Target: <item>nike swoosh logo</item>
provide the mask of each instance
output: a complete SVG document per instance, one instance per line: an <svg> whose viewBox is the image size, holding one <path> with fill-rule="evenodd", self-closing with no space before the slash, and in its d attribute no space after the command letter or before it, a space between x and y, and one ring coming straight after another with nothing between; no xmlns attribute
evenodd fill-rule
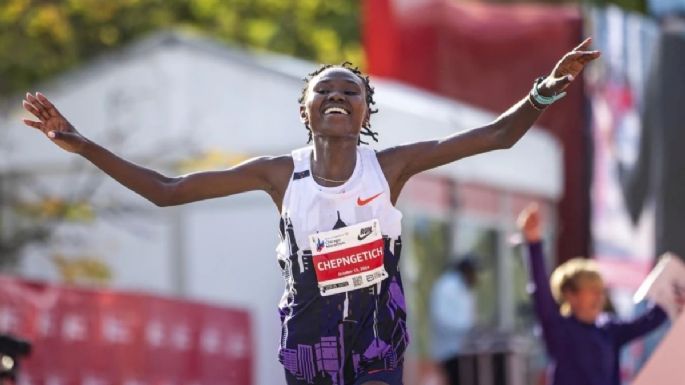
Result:
<svg viewBox="0 0 685 385"><path fill-rule="evenodd" d="M370 197L366 199L361 199L363 198L359 197L358 196L357 203L359 206L363 206L369 203L375 199L383 193L381 192L377 194Z"/></svg>
<svg viewBox="0 0 685 385"><path fill-rule="evenodd" d="M370 231L369 233L367 233L363 235L358 235L358 239L359 241L363 240L368 237L368 236L372 234Z"/></svg>

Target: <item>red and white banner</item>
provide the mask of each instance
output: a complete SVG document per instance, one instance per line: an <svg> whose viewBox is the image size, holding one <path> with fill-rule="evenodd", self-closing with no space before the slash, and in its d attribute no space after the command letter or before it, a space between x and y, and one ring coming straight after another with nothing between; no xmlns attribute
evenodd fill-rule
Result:
<svg viewBox="0 0 685 385"><path fill-rule="evenodd" d="M641 301L647 299L660 305L666 312L673 322L679 317L685 307L685 264L679 256L671 253L666 253L661 257L659 262L649 274L635 294L634 299L636 303Z"/></svg>
<svg viewBox="0 0 685 385"><path fill-rule="evenodd" d="M20 384L49 385L237 385L252 384L253 347L249 313L244 310L225 308L149 295L104 291L95 291L29 282L0 276L0 333L10 333L31 341L33 348L31 356L23 362Z"/></svg>
<svg viewBox="0 0 685 385"><path fill-rule="evenodd" d="M388 276L384 268L384 242L380 229L378 220L373 220L330 231L317 233L310 236L310 245L319 288L322 296L341 293L374 285L379 283Z"/></svg>

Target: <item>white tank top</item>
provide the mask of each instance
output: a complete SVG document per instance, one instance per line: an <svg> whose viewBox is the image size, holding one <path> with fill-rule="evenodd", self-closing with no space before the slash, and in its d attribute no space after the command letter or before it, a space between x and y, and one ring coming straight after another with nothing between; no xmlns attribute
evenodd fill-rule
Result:
<svg viewBox="0 0 685 385"><path fill-rule="evenodd" d="M338 212L342 222L348 226L375 219L379 220L382 234L395 241L400 235L402 213L392 205L388 184L378 162L375 151L367 147L358 146L355 169L351 177L342 185L334 187L325 187L318 184L311 175L310 161L314 148L310 146L292 151L294 166L293 176L286 190L282 204L281 216L291 218L297 244L304 248L308 248L309 242L308 237L313 233L332 230L338 222ZM287 254L288 246L284 239L277 249L279 256Z"/></svg>
<svg viewBox="0 0 685 385"><path fill-rule="evenodd" d="M312 146L292 151L294 170L283 199L280 226L281 241L277 248L277 255L285 282L285 291L279 306L282 325L282 335L278 358L291 374L306 383L314 383L319 376L330 377L336 385L351 382L362 374L378 370L390 370L400 367L409 338L406 328L406 310L401 279L398 268L401 245L401 212L392 205L389 187L373 150L363 146L358 146L355 168L351 177L342 186L326 187L317 184L311 174L310 162L313 151ZM322 278L325 273L346 274L346 269L365 272L335 279ZM379 253L383 254L382 259L375 259ZM336 251L344 254L337 259Z"/></svg>

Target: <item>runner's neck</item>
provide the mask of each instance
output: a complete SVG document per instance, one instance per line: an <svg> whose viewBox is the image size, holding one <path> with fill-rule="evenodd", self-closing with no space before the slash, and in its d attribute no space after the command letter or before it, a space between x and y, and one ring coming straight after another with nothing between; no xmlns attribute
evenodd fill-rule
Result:
<svg viewBox="0 0 685 385"><path fill-rule="evenodd" d="M355 169L357 153L357 141L353 141L348 138L342 138L323 136L314 136L314 147L310 162L310 166L311 172L318 183L327 187L332 187L340 185L347 181L352 175Z"/></svg>

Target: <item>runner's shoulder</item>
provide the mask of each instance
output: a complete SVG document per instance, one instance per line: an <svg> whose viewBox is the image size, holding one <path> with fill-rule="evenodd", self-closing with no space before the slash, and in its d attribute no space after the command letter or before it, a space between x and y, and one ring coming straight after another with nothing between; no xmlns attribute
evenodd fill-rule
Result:
<svg viewBox="0 0 685 385"><path fill-rule="evenodd" d="M293 172L294 166L293 160L291 154L283 154L285 155L269 156L263 156L253 159L263 167L264 173L271 183L278 189L285 189Z"/></svg>
<svg viewBox="0 0 685 385"><path fill-rule="evenodd" d="M294 168L294 164L293 159L291 154L281 154L283 155L267 156L261 158L270 165L268 166L276 169L280 172L286 172L287 174L291 174Z"/></svg>

